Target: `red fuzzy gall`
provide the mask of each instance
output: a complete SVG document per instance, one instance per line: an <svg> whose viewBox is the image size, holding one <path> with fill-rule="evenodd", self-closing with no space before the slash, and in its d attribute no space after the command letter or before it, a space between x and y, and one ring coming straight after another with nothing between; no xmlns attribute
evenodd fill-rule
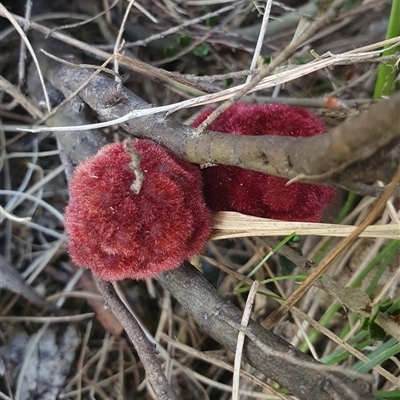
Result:
<svg viewBox="0 0 400 400"><path fill-rule="evenodd" d="M69 237L69 251L72 258L78 265L89 268L103 280L114 281L126 278L143 279L152 277L162 272L178 267L183 261L200 252L205 245L210 232L210 212L203 201L201 174L197 167L181 159L151 141L132 141L132 147L140 155L140 169L145 176L138 195L133 192L131 186L135 179L135 174L129 165L132 160L122 143L109 144L101 149L97 155L78 166L70 183L70 201L65 211L65 227Z"/></svg>
<svg viewBox="0 0 400 400"><path fill-rule="evenodd" d="M242 169L238 167L222 165L208 168L202 170L205 197L207 205L214 211L235 211L250 215L267 218L291 221L316 222L320 220L323 209L332 202L335 195L335 189L330 187L300 183L294 183L286 186L287 180L282 178L268 175L253 171ZM260 105L237 103L222 114L209 126L210 130L236 135L273 135L299 137L307 137L322 133L326 130L324 123L306 109L279 104ZM209 116L214 109L207 109L196 118L192 126L197 127Z"/></svg>

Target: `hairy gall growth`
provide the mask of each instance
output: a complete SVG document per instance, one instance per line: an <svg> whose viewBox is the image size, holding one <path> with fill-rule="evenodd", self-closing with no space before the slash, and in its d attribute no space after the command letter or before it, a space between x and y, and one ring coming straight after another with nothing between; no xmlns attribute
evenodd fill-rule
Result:
<svg viewBox="0 0 400 400"><path fill-rule="evenodd" d="M205 198L208 205L213 211L235 211L254 216L290 221L316 222L320 220L323 209L332 202L335 195L335 189L330 187L300 183L294 183L286 186L287 180L282 178L244 169L238 167L224 165L202 169ZM279 104L261 105L255 105L243 103L237 103L222 114L209 126L210 130L236 135L273 135L299 137L307 137L322 133L326 130L323 122L306 109ZM214 109L207 109L198 116L192 125L197 128Z"/></svg>
<svg viewBox="0 0 400 400"><path fill-rule="evenodd" d="M132 142L124 148L123 143L110 144L102 148L97 155L81 164L76 170L70 184L70 201L65 211L65 225L69 238L69 251L72 258L78 265L89 268L103 280L114 281L126 278L143 279L152 277L164 271L178 267L183 261L200 252L204 247L210 232L210 212L203 201L201 175L197 167L179 158L152 142L143 140ZM134 186L136 176L132 164L131 150L137 152L143 179L141 187Z"/></svg>

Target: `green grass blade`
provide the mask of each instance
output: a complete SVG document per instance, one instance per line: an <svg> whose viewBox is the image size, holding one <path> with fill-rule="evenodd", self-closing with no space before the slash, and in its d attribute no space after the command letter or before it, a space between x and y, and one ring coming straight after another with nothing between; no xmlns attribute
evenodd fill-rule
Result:
<svg viewBox="0 0 400 400"><path fill-rule="evenodd" d="M373 94L374 99L378 99L384 96L388 96L391 92L394 80L397 73L394 59L386 64L381 64L378 69L377 81L375 85L374 96ZM400 0L393 0L391 10L387 32L386 39L396 38L394 37L400 36ZM383 56L393 55L400 50L399 46L390 48L382 53Z"/></svg>

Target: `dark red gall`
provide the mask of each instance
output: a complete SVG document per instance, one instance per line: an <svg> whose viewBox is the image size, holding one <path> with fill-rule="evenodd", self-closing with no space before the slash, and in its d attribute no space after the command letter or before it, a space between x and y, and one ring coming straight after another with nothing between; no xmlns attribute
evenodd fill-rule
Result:
<svg viewBox="0 0 400 400"><path fill-rule="evenodd" d="M335 195L335 189L330 187L300 183L294 183L286 186L287 180L282 178L243 169L238 167L222 165L208 168L202 170L205 200L208 206L214 211L234 211L260 217L290 221L316 222L320 220L323 209L332 202ZM279 104L260 105L237 103L220 115L209 127L210 130L236 135L273 135L299 137L306 137L315 135L325 132L326 128L323 122L306 109ZM200 125L214 109L206 109L195 120L191 126L196 127Z"/></svg>
<svg viewBox="0 0 400 400"><path fill-rule="evenodd" d="M133 142L134 149L140 156L140 168L145 176L139 194L134 194L130 188L135 179L135 174L129 166L132 157L124 150L123 143L110 144L102 148L97 155L78 166L70 183L70 201L65 211L65 226L69 239L69 253L76 264L90 269L103 280L114 281L126 278L139 279L150 278L160 273L177 267L185 260L202 251L210 233L211 215L203 200L201 174L197 167L179 158L153 142L143 140Z"/></svg>

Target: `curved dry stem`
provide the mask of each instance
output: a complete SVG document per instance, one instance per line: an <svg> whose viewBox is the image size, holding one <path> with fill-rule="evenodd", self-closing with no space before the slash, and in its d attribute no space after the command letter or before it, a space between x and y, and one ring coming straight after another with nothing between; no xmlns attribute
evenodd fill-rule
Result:
<svg viewBox="0 0 400 400"><path fill-rule="evenodd" d="M202 135L196 135L196 130L181 124L162 114L150 115L128 121L120 125L127 131L136 137L154 140L188 161L205 166L220 164L232 165L303 182L335 185L340 187L342 180L346 186L351 184L351 178L360 183L370 183L377 179L389 182L398 165L398 157L390 152L400 136L400 93L388 99L373 105L364 113L345 122L327 133L307 138L299 138L272 136L249 136L229 135L212 132ZM106 120L118 118L132 111L149 107L149 105L127 89L105 76L99 75L91 80L79 93L80 98ZM67 66L55 64L49 60L44 68L46 76L55 87L65 93L75 90L92 75L90 71L73 69ZM386 163L381 162L386 156Z"/></svg>

